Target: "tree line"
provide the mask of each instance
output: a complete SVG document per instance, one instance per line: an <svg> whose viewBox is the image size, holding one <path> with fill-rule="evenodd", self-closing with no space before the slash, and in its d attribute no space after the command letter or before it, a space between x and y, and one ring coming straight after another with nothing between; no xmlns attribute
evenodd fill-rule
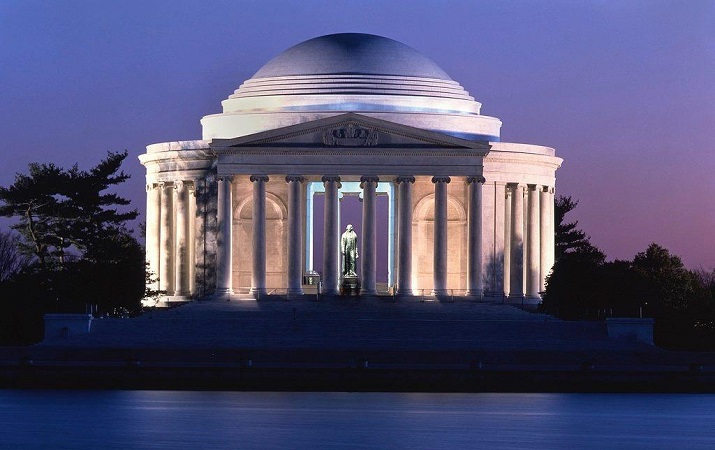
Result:
<svg viewBox="0 0 715 450"><path fill-rule="evenodd" d="M126 316L138 314L141 310L141 300L145 295L146 271L144 249L128 227L128 223L138 217L137 209L129 209L130 201L110 190L130 178L120 168L127 155L127 151L120 153L110 153L90 170L80 170L77 164L67 170L52 164L30 163L27 173L17 173L13 185L0 188L0 215L15 219L10 231L0 234L0 343L19 344L35 342L42 338L42 314L47 313L80 313L91 312L99 315Z"/></svg>
<svg viewBox="0 0 715 450"><path fill-rule="evenodd" d="M651 317L655 319L654 337L657 345L668 348L715 350L715 269L687 270L680 258L654 242L630 260L606 261L606 255L597 247L590 242L590 237L578 227L578 221L568 222L565 216L579 204L570 197L557 197L555 205L556 262L547 280L542 307L544 311L563 319L576 320L599 320L608 317Z"/></svg>

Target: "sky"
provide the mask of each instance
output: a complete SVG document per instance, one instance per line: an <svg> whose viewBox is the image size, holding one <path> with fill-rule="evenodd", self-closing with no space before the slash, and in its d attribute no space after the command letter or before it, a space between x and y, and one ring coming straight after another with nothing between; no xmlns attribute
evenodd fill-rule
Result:
<svg viewBox="0 0 715 450"><path fill-rule="evenodd" d="M373 33L401 41L432 59L482 103L482 113L502 119L502 141L552 146L565 161L557 173L557 194L579 199L576 210L570 216L611 259L629 259L655 241L681 257L688 268L715 268L715 0L469 1L343 1L87 0L0 0L0 186L12 184L15 172L25 172L30 162L53 162L66 168L76 163L88 170L110 151L129 151L124 168L132 177L120 190L143 213L145 208L144 171L137 158L150 143L201 138L200 117L220 111L220 102L278 53L309 38L340 32Z"/></svg>

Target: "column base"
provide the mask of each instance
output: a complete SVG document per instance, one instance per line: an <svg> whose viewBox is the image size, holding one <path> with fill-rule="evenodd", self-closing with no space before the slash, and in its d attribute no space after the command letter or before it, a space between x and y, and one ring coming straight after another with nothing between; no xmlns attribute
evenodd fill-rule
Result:
<svg viewBox="0 0 715 450"><path fill-rule="evenodd" d="M487 303L498 304L502 304L506 303L507 297L503 292L499 291L500 292L490 291L485 291L482 300Z"/></svg>
<svg viewBox="0 0 715 450"><path fill-rule="evenodd" d="M542 301L540 297L526 296L512 296L510 295L507 300L507 304L521 307L525 309L534 310L540 305Z"/></svg>
<svg viewBox="0 0 715 450"><path fill-rule="evenodd" d="M466 295L466 296L471 298L474 299L482 299L484 295L483 291L481 290L467 290Z"/></svg>
<svg viewBox="0 0 715 450"><path fill-rule="evenodd" d="M527 295L524 300L524 303L528 305L538 305L542 302L542 298L538 295Z"/></svg>
<svg viewBox="0 0 715 450"><path fill-rule="evenodd" d="M250 295L256 299L260 299L259 298L267 295L267 292L265 288L256 288L252 287L249 292L249 296Z"/></svg>
<svg viewBox="0 0 715 450"><path fill-rule="evenodd" d="M217 288L210 296L211 299L224 300L230 300L231 295L233 295L234 291L230 288Z"/></svg>
<svg viewBox="0 0 715 450"><path fill-rule="evenodd" d="M288 290L287 288L286 294L289 296L300 296L304 295L304 292L302 288L289 288Z"/></svg>
<svg viewBox="0 0 715 450"><path fill-rule="evenodd" d="M147 306L158 307L169 307L184 303L194 301L191 297L187 295L164 295L159 297L153 305L152 304L141 302Z"/></svg>

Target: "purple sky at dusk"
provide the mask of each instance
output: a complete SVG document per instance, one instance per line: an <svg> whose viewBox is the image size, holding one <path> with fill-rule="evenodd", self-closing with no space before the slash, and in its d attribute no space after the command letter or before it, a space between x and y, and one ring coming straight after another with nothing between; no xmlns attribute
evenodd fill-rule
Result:
<svg viewBox="0 0 715 450"><path fill-rule="evenodd" d="M125 168L133 177L121 190L143 213L145 206L144 171L137 158L150 143L201 138L200 117L220 111L220 102L278 52L309 38L337 32L361 32L381 35L403 42L430 57L483 104L482 113L502 119L502 140L552 146L565 161L557 176L557 193L580 199L573 217L610 258L629 259L655 241L682 257L688 267L715 268L715 0L706 1L452 1L448 2L406 1L137 1L1 0L0 5L0 130L2 163L0 186L12 183L14 173L26 171L29 162L52 162L64 166L92 167L109 151L130 151Z"/></svg>

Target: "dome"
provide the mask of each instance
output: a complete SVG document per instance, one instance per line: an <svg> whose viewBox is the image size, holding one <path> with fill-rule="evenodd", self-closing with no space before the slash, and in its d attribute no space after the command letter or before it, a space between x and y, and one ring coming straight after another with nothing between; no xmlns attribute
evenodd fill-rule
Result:
<svg viewBox="0 0 715 450"><path fill-rule="evenodd" d="M252 78L261 78L309 75L337 75L341 74L360 75L389 75L452 80L449 76L435 63L407 45L391 39L375 35L354 33L341 33L314 38L296 45L286 50L265 64Z"/></svg>
<svg viewBox="0 0 715 450"><path fill-rule="evenodd" d="M464 138L497 141L501 124L498 119L480 115L481 105L457 82L451 79L438 65L409 46L388 38L368 34L342 33L314 38L295 45L273 58L222 102L223 112L203 117L203 139L223 138L227 139L292 125L348 112L354 112L389 121Z"/></svg>

